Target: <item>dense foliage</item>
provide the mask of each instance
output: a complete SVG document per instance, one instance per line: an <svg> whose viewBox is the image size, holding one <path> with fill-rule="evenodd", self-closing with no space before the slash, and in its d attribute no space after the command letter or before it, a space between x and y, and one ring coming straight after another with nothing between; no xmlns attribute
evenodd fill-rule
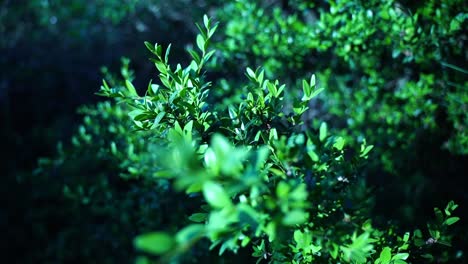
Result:
<svg viewBox="0 0 468 264"><path fill-rule="evenodd" d="M468 151L466 106L468 102L464 44L466 40L466 5L463 1L431 2L420 5L394 1L338 1L310 3L306 1L239 1L216 2L219 7L211 11L220 24L204 16L193 45L187 47L189 60L176 61L185 56L170 46L144 42L159 75L141 90L127 59L123 59L119 77L104 69L104 82L98 94L113 99L80 109L84 119L69 144L59 144L55 157L41 159L33 175L23 179L33 186L31 210L27 218L32 220L32 237L45 246L28 254L23 260L27 262L63 262L212 263L238 263L242 261L262 263L462 263L467 259L462 249L468 242L460 234L467 231L458 221L465 216L454 201L468 202L460 185ZM121 13L103 12L101 17L117 24L128 14L152 5L144 1L129 1ZM93 10L76 1L77 10L93 17ZM38 10L68 11L53 5ZM27 234L19 239L26 242Z"/></svg>
<svg viewBox="0 0 468 264"><path fill-rule="evenodd" d="M234 91L244 67L264 67L266 76L282 79L285 83L294 83L312 73L316 73L318 85L326 89L313 104L313 109L306 114L309 120L321 119L328 122L332 131L347 138L349 143L356 142L355 148L365 140L374 146L373 157L363 172L367 178L377 186L389 186L400 191L394 193L382 188L383 200L381 214L390 214L384 205L393 204L392 216L412 222L422 215L417 209L423 199L427 205L444 198L449 193L459 199L467 199L462 190L456 191L456 186L463 183L462 172L467 155L467 71L463 67L467 59L465 50L467 17L465 1L456 1L409 3L398 1L335 1L327 2L287 1L287 5L271 4L267 2L237 1L226 5L219 13L225 35L220 37L222 42L215 44L219 51L214 64L214 68L227 73L225 84L232 84ZM451 180L447 182L442 175L448 176ZM435 186L447 186L437 190Z"/></svg>

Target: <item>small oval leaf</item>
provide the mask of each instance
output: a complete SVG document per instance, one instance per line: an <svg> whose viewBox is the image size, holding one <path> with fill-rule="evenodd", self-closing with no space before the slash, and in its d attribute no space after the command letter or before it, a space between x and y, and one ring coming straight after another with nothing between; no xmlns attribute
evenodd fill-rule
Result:
<svg viewBox="0 0 468 264"><path fill-rule="evenodd" d="M458 217L451 217L447 219L446 219L444 223L447 225L451 225L459 221L461 219Z"/></svg>
<svg viewBox="0 0 468 264"><path fill-rule="evenodd" d="M320 127L320 131L319 136L320 141L322 141L326 138L327 134L327 124L324 122L323 121Z"/></svg>

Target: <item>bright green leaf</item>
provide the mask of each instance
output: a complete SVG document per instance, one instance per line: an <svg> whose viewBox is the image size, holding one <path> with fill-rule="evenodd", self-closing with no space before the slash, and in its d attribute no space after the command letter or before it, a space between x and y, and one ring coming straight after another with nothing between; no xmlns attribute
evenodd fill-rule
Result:
<svg viewBox="0 0 468 264"><path fill-rule="evenodd" d="M409 254L407 253L398 253L392 257L392 260L406 260L409 256Z"/></svg>
<svg viewBox="0 0 468 264"><path fill-rule="evenodd" d="M461 219L458 217L451 217L447 219L446 219L444 223L447 225L451 225L459 221Z"/></svg>
<svg viewBox="0 0 468 264"><path fill-rule="evenodd" d="M203 52L205 52L205 46L204 48L205 42L205 40L202 35L197 35L196 41L197 45L198 48Z"/></svg>
<svg viewBox="0 0 468 264"><path fill-rule="evenodd" d="M232 201L226 193L222 186L216 183L209 181L203 185L203 192L205 199L212 207L220 209L232 205Z"/></svg>
<svg viewBox="0 0 468 264"><path fill-rule="evenodd" d="M386 264L390 263L391 257L391 249L389 247L385 247L381 252L379 257L380 261L381 264Z"/></svg>
<svg viewBox="0 0 468 264"><path fill-rule="evenodd" d="M138 96L138 95L135 88L132 83L128 80L126 80L125 83L130 95L133 96Z"/></svg>
<svg viewBox="0 0 468 264"><path fill-rule="evenodd" d="M175 244L173 237L166 233L160 232L153 232L137 236L134 240L134 244L137 249L145 252L158 255L163 254L167 252L172 249Z"/></svg>
<svg viewBox="0 0 468 264"><path fill-rule="evenodd" d="M295 210L288 212L283 219L283 221L282 221L284 225L290 226L298 224L302 224L307 221L308 217L308 213L305 212L301 210Z"/></svg>
<svg viewBox="0 0 468 264"><path fill-rule="evenodd" d="M248 76L253 79L256 79L255 73L254 72L251 68L247 67L246 70Z"/></svg>
<svg viewBox="0 0 468 264"><path fill-rule="evenodd" d="M327 136L327 124L324 122L322 122L320 127L320 131L319 136L320 141L323 141Z"/></svg>
<svg viewBox="0 0 468 264"><path fill-rule="evenodd" d="M342 150L344 146L345 142L344 138L340 137L338 137L335 141L334 145L332 146L339 150Z"/></svg>
<svg viewBox="0 0 468 264"><path fill-rule="evenodd" d="M314 73L311 77L310 82L310 87L314 87L316 84L316 79Z"/></svg>

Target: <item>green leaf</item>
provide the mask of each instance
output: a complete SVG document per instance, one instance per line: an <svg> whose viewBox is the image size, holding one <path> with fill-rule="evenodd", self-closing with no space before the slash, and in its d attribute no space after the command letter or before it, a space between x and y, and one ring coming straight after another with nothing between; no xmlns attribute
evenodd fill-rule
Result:
<svg viewBox="0 0 468 264"><path fill-rule="evenodd" d="M163 112L162 112L158 113L158 114L155 119L152 126L150 127L153 129L157 127L162 119L165 115L167 113Z"/></svg>
<svg viewBox="0 0 468 264"><path fill-rule="evenodd" d="M165 64L163 62L159 61L155 61L155 65L159 72L163 74L167 74L167 68ZM168 87L170 86L165 84L166 87Z"/></svg>
<svg viewBox="0 0 468 264"><path fill-rule="evenodd" d="M309 85L306 81L307 80L303 80L302 82L303 88L304 98L309 98L311 93L311 89Z"/></svg>
<svg viewBox="0 0 468 264"><path fill-rule="evenodd" d="M157 44L158 43L155 43L154 48L156 52L156 55L159 57L161 57L162 51L162 46Z"/></svg>
<svg viewBox="0 0 468 264"><path fill-rule="evenodd" d="M257 153L255 163L255 168L258 169L262 168L265 163L267 160L270 154L270 150L266 147L260 147L257 151Z"/></svg>
<svg viewBox="0 0 468 264"><path fill-rule="evenodd" d="M250 91L247 96L247 101L252 102L254 102L254 98L252 93Z"/></svg>
<svg viewBox="0 0 468 264"><path fill-rule="evenodd" d="M228 112L231 119L233 121L238 118L236 117L238 116L234 108L232 108L234 107L230 105L228 108Z"/></svg>
<svg viewBox="0 0 468 264"><path fill-rule="evenodd" d="M307 221L308 217L308 213L305 212L301 210L295 210L288 212L283 219L283 221L282 221L284 225L291 226L298 224L302 224Z"/></svg>
<svg viewBox="0 0 468 264"><path fill-rule="evenodd" d="M447 219L446 219L444 223L444 224L449 225L451 225L459 221L461 219L458 217L451 217Z"/></svg>
<svg viewBox="0 0 468 264"><path fill-rule="evenodd" d="M258 131L255 136L254 138L254 142L258 142L259 141L261 136L262 136L262 131Z"/></svg>
<svg viewBox="0 0 468 264"><path fill-rule="evenodd" d="M263 83L264 75L264 70L261 70L259 74L258 73L258 77L257 79L259 84L262 84Z"/></svg>
<svg viewBox="0 0 468 264"><path fill-rule="evenodd" d="M159 89L159 85L155 84L152 84L152 80L150 80L150 84L149 82L147 90L149 95L154 96L156 95Z"/></svg>
<svg viewBox="0 0 468 264"><path fill-rule="evenodd" d="M440 238L440 231L438 230L434 230L436 229L429 228L428 230L432 238L436 239L436 240Z"/></svg>
<svg viewBox="0 0 468 264"><path fill-rule="evenodd" d="M241 244L242 247L244 247L249 244L249 243L251 239L249 237L245 236L246 237L243 237Z"/></svg>
<svg viewBox="0 0 468 264"><path fill-rule="evenodd" d="M324 122L323 121L320 127L320 131L319 136L320 141L322 141L326 138L327 134L327 124Z"/></svg>
<svg viewBox="0 0 468 264"><path fill-rule="evenodd" d="M332 244L333 249L329 251L330 254L333 259L336 259L338 256L339 250L339 246L337 244L333 243Z"/></svg>
<svg viewBox="0 0 468 264"><path fill-rule="evenodd" d="M389 247L385 247L380 254L380 258L379 256L380 262L382 264L386 264L390 263L391 257L391 249Z"/></svg>
<svg viewBox="0 0 468 264"><path fill-rule="evenodd" d="M223 157L229 154L231 154L230 153L232 149L230 142L224 137L219 134L215 134L212 139L211 144L212 148L216 154L217 156L221 156Z"/></svg>
<svg viewBox="0 0 468 264"><path fill-rule="evenodd" d="M173 237L166 233L160 232L153 232L137 236L134 240L134 244L137 249L145 252L158 255L163 254L167 252L173 248L175 244Z"/></svg>
<svg viewBox="0 0 468 264"><path fill-rule="evenodd" d="M273 84L267 80L265 81L266 85L266 86L270 94L271 94L275 97L277 97L277 89L276 85ZM263 74L263 71L262 72Z"/></svg>
<svg viewBox="0 0 468 264"><path fill-rule="evenodd" d="M147 41L144 42L144 43L148 50L152 52L153 53L155 53L155 50L153 44L152 44Z"/></svg>
<svg viewBox="0 0 468 264"><path fill-rule="evenodd" d="M372 150L374 146L372 145L370 145L364 148L364 144L362 147L362 150L360 154L360 157L364 157L367 156L368 153Z"/></svg>
<svg viewBox="0 0 468 264"><path fill-rule="evenodd" d="M253 70L251 68L247 67L246 70L248 77L249 77L255 80L256 78L255 74Z"/></svg>
<svg viewBox="0 0 468 264"><path fill-rule="evenodd" d="M217 22L209 31L208 33L208 37L211 38L211 37L215 32L217 30L218 24Z"/></svg>
<svg viewBox="0 0 468 264"><path fill-rule="evenodd" d="M192 193L198 193L202 191L202 185L203 187L202 183L198 182L191 184L186 190L186 192L187 194Z"/></svg>
<svg viewBox="0 0 468 264"><path fill-rule="evenodd" d="M309 247L312 242L312 235L308 232L301 232L301 230L296 230L293 235L295 241L298 247L301 248Z"/></svg>
<svg viewBox="0 0 468 264"><path fill-rule="evenodd" d="M204 62L207 62L215 52L217 50L213 50L209 51L206 55L205 53L204 59Z"/></svg>
<svg viewBox="0 0 468 264"><path fill-rule="evenodd" d="M128 113L128 115L132 120L136 120L137 116L143 115L142 114L146 111L138 109L137 109L135 110L134 110Z"/></svg>
<svg viewBox="0 0 468 264"><path fill-rule="evenodd" d="M269 136L269 140L277 140L278 138L278 134L276 128L272 128L270 131Z"/></svg>
<svg viewBox="0 0 468 264"><path fill-rule="evenodd" d="M205 46L204 48L205 42L205 40L202 35L197 35L196 41L197 45L198 48L203 52L205 52Z"/></svg>
<svg viewBox="0 0 468 264"><path fill-rule="evenodd" d="M307 153L312 160L312 161L317 162L319 160L319 156L312 150L308 151Z"/></svg>
<svg viewBox="0 0 468 264"><path fill-rule="evenodd" d="M286 199L290 190L290 187L286 182L282 181L277 185L276 192L276 196L280 199Z"/></svg>
<svg viewBox="0 0 468 264"><path fill-rule="evenodd" d="M316 84L316 79L314 73L311 77L310 82L310 87L314 87Z"/></svg>
<svg viewBox="0 0 468 264"><path fill-rule="evenodd" d="M342 150L344 146L345 142L344 138L340 137L338 137L335 142L333 146L334 147L339 150Z"/></svg>
<svg viewBox="0 0 468 264"><path fill-rule="evenodd" d="M447 205L444 211L447 216L450 216L452 211L453 211L459 206L453 202L455 201L450 201Z"/></svg>
<svg viewBox="0 0 468 264"><path fill-rule="evenodd" d="M193 224L184 228L177 233L175 237L176 237L176 241L181 244L189 243L193 240L198 238L199 236L203 235L203 233L205 229L205 225L201 224Z"/></svg>
<svg viewBox="0 0 468 264"><path fill-rule="evenodd" d="M291 193L290 191L289 198L290 200L303 201L307 200L307 194L308 196L307 188L306 184L302 183L301 182Z"/></svg>
<svg viewBox="0 0 468 264"><path fill-rule="evenodd" d="M128 90L131 96L138 96L138 95L135 88L134 87L132 83L128 80L126 80L125 83Z"/></svg>
<svg viewBox="0 0 468 264"><path fill-rule="evenodd" d="M192 214L189 218L189 220L195 222L199 223L204 222L207 218L207 214L205 213L196 213Z"/></svg>
<svg viewBox="0 0 468 264"><path fill-rule="evenodd" d="M436 216L436 218L439 223L442 223L443 221L443 215L440 209L436 208L434 208L434 212Z"/></svg>
<svg viewBox="0 0 468 264"><path fill-rule="evenodd" d="M111 144L111 153L114 155L118 154L117 153L117 147L114 141L112 141Z"/></svg>
<svg viewBox="0 0 468 264"><path fill-rule="evenodd" d="M403 240L405 243L409 241L410 235L409 231L408 233L407 231L404 235Z"/></svg>
<svg viewBox="0 0 468 264"><path fill-rule="evenodd" d="M207 15L205 14L203 17L203 22L206 29L209 29L209 23L210 21Z"/></svg>
<svg viewBox="0 0 468 264"><path fill-rule="evenodd" d="M392 257L392 260L406 260L409 256L409 254L407 253L398 253Z"/></svg>
<svg viewBox="0 0 468 264"><path fill-rule="evenodd" d="M210 181L207 181L203 186L203 193L206 201L213 207L219 209L229 206L232 206L232 202L231 200L221 185L218 184Z"/></svg>
<svg viewBox="0 0 468 264"><path fill-rule="evenodd" d="M450 32L456 31L461 29L462 27L463 22L467 19L468 19L468 14L466 13L459 13L458 15L453 18L450 24Z"/></svg>
<svg viewBox="0 0 468 264"><path fill-rule="evenodd" d="M197 65L200 64L201 60L200 56L198 54L195 50L189 50L189 52L191 56L196 63ZM198 66L196 67L198 68Z"/></svg>
<svg viewBox="0 0 468 264"><path fill-rule="evenodd" d="M427 253L420 256L427 259L428 259L432 261L434 258L431 254Z"/></svg>
<svg viewBox="0 0 468 264"><path fill-rule="evenodd" d="M168 63L170 51L171 49L171 44L169 44L166 50L165 55L165 62Z"/></svg>
<svg viewBox="0 0 468 264"><path fill-rule="evenodd" d="M324 88L321 88L314 90L310 96L310 100L311 99L315 97L324 90Z"/></svg>
<svg viewBox="0 0 468 264"><path fill-rule="evenodd" d="M422 238L422 233L420 229L416 229L414 232L414 236L417 238Z"/></svg>
<svg viewBox="0 0 468 264"><path fill-rule="evenodd" d="M319 246L312 244L311 243L310 247L312 251L313 254L315 254L319 252L322 248L322 246L318 245Z"/></svg>
<svg viewBox="0 0 468 264"><path fill-rule="evenodd" d="M279 97L284 90L286 86L284 83L283 85L281 85L278 89L277 93L276 93L275 97Z"/></svg>
<svg viewBox="0 0 468 264"><path fill-rule="evenodd" d="M276 224L275 222L271 222L267 224L264 230L267 235L268 235L269 239L270 242L275 240L276 236Z"/></svg>
<svg viewBox="0 0 468 264"><path fill-rule="evenodd" d="M456 204L452 201L449 202L450 210L453 211L459 206Z"/></svg>

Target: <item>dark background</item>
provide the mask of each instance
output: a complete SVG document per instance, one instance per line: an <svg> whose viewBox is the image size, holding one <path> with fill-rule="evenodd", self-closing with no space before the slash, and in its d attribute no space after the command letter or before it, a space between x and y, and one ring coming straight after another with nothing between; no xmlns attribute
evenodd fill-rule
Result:
<svg viewBox="0 0 468 264"><path fill-rule="evenodd" d="M76 111L79 106L105 100L95 94L102 83L101 67L107 66L111 72L118 73L120 69L120 57L125 56L131 58L131 67L135 72L135 87L146 87L148 80L156 77L154 66L148 59L149 54L144 45L144 41L157 42L166 45L173 42L172 59L180 61L186 60L185 45L193 40L196 32L195 20L208 11L209 1L130 1L85 1L78 0L50 1L34 0L26 1L6 1L0 2L0 151L1 157L0 168L2 180L0 186L2 208L0 212L0 229L3 235L0 245L1 252L8 252L4 259L16 259L20 263L27 261L28 249L45 246L36 243L50 243L53 237L37 237L37 230L33 230L33 220L46 216L49 222L44 224L51 235L62 227L65 216L53 210L61 210L62 202L54 197L46 201L38 201L38 197L47 197L47 184L37 185L31 178L31 173L37 166L38 158L55 156L57 142L63 142L66 146L82 118ZM51 216L36 215L46 205ZM33 245L24 242L29 240ZM36 260L29 259L33 264Z"/></svg>

